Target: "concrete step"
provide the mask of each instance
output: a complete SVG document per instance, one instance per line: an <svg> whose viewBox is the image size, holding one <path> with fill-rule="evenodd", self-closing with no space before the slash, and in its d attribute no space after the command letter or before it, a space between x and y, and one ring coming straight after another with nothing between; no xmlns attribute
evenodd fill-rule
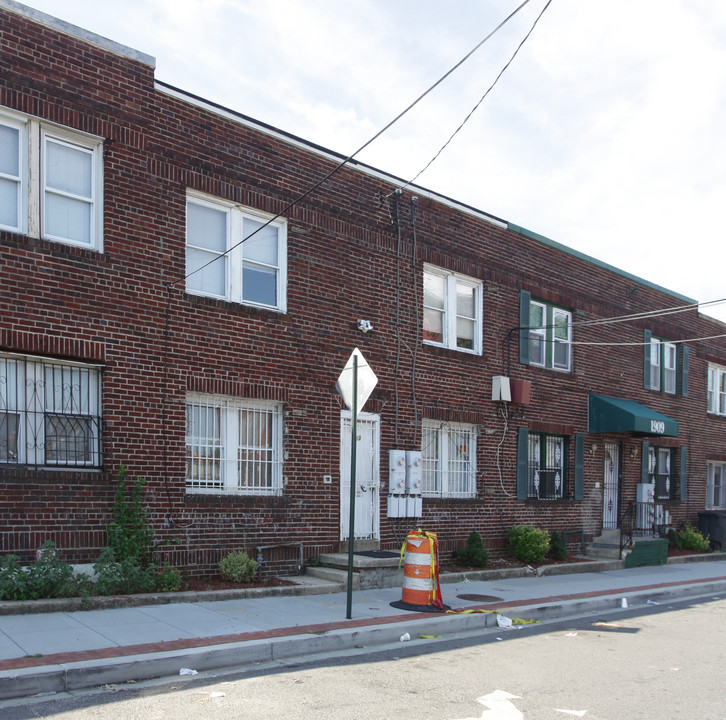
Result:
<svg viewBox="0 0 726 720"><path fill-rule="evenodd" d="M390 553L385 557L372 557L353 553L353 565L354 571L366 570L391 567L398 567L400 560L400 555L396 553ZM330 567L342 568L347 570L349 562L349 557L347 553L326 553L319 556L320 564Z"/></svg>
<svg viewBox="0 0 726 720"><path fill-rule="evenodd" d="M402 586L403 578L403 565L399 569L400 558L397 553L387 553L386 557L376 557L354 554L353 559L354 586L361 589L367 589ZM328 553L319 555L320 565L307 568L306 573L331 579L345 577L342 581L347 585L347 577L349 558L347 553Z"/></svg>
<svg viewBox="0 0 726 720"><path fill-rule="evenodd" d="M312 577L338 584L343 588L347 588L348 574L347 570L330 567L316 566L306 568L306 577ZM353 572L352 585L354 590L361 590L361 581L360 574Z"/></svg>
<svg viewBox="0 0 726 720"><path fill-rule="evenodd" d="M619 545L601 545L591 544L586 547L586 551L585 553L586 557L594 557L606 559L621 559L621 554Z"/></svg>

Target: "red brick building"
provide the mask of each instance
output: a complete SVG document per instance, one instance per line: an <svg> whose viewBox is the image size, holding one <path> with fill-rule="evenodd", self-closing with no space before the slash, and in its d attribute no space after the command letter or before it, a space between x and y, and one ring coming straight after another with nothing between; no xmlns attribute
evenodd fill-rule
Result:
<svg viewBox="0 0 726 720"><path fill-rule="evenodd" d="M116 473L121 465L146 479L146 496L158 542L174 540L174 561L204 574L230 549L263 549L268 569L289 567L299 559L337 549L348 536L351 422L335 384L354 347L358 347L379 380L358 419L355 535L371 547L395 548L415 525L439 533L444 552L462 545L471 530L479 530L491 552L503 548L510 526L524 521L546 529L582 530L588 539L622 524L638 485L648 485L669 524L698 520L699 510L724 507L723 474L726 464L726 326L699 314L693 301L422 187L396 193L397 179L358 163L347 164L315 191L296 201L343 160L335 153L154 80L154 59L7 0L0 0L0 459L0 552L30 557L47 538L55 542L66 559L92 563L103 546Z"/></svg>

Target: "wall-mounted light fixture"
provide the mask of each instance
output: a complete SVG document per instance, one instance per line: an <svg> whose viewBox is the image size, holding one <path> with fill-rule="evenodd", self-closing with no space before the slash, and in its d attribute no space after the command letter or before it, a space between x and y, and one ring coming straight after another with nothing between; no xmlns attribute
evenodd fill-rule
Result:
<svg viewBox="0 0 726 720"><path fill-rule="evenodd" d="M373 327L371 322L367 320L361 319L357 321L357 328L364 333L367 333L373 331Z"/></svg>
<svg viewBox="0 0 726 720"><path fill-rule="evenodd" d="M594 455L597 449L597 444L593 442L590 448L590 454L593 455Z"/></svg>
<svg viewBox="0 0 726 720"><path fill-rule="evenodd" d="M631 459L634 459L636 456L637 458L638 450L636 446L632 446L634 447L631 447L630 454Z"/></svg>

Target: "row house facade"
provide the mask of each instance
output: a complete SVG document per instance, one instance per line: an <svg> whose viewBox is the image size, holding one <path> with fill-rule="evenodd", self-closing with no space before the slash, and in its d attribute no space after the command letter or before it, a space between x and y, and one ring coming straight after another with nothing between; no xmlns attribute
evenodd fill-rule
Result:
<svg viewBox="0 0 726 720"><path fill-rule="evenodd" d="M0 0L0 522L0 554L15 553L29 561L43 541L53 540L66 560L93 563L103 545L119 466L145 479L145 497L158 543L173 542L174 561L196 574L209 573L229 549L264 550L267 570L278 571L345 545L349 538L352 419L335 383L355 347L379 379L357 418L354 536L360 547L394 549L414 526L438 533L443 553L455 550L477 529L492 553L503 552L509 527L524 522L549 530L581 530L587 540L620 525L645 486L662 509L664 526L698 521L699 511L724 507L726 400L726 326L699 313L695 302L500 219L417 186L400 192L397 178L355 162L345 164L315 191L305 194L343 161L337 154L156 80L152 58L9 0Z"/></svg>

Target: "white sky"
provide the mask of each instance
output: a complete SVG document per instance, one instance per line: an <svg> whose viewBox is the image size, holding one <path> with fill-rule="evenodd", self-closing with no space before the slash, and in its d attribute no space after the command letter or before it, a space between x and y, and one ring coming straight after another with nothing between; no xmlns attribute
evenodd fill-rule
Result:
<svg viewBox="0 0 726 720"><path fill-rule="evenodd" d="M419 184L538 233L678 293L703 302L726 298L726 254L722 221L726 201L726 4L716 0L554 0L500 82L437 161L417 180ZM157 58L156 78L346 155L355 151L473 48L519 5L521 0L125 0L28 0L28 5ZM520 13L409 114L357 158L382 170L410 180L431 159L491 84L547 2L532 0ZM726 303L702 310L726 322Z"/></svg>

